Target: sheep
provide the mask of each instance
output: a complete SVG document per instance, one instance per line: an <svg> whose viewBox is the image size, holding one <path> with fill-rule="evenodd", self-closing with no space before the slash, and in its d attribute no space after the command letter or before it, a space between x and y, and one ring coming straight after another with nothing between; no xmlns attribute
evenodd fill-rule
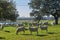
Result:
<svg viewBox="0 0 60 40"><path fill-rule="evenodd" d="M32 32L37 32L37 36L38 34L38 27L36 27L30 26L29 29L32 35Z"/></svg>
<svg viewBox="0 0 60 40"><path fill-rule="evenodd" d="M36 27L29 27L29 29L32 35L32 32L37 32L37 36L38 34L38 28Z"/></svg>
<svg viewBox="0 0 60 40"><path fill-rule="evenodd" d="M19 32L22 31L25 33L25 27L23 26L19 27L18 27L16 31L16 35L18 35Z"/></svg>
<svg viewBox="0 0 60 40"><path fill-rule="evenodd" d="M46 30L47 33L48 30L48 26L44 25L41 25L40 28L42 30Z"/></svg>
<svg viewBox="0 0 60 40"><path fill-rule="evenodd" d="M55 25L57 23L53 22L52 21L51 25Z"/></svg>
<svg viewBox="0 0 60 40"><path fill-rule="evenodd" d="M5 25L6 24L4 24L0 24L1 28L2 31Z"/></svg>

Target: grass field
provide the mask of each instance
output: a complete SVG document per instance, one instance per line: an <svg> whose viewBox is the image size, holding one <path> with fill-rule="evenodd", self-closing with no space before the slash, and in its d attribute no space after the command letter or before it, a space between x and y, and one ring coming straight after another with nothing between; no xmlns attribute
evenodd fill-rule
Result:
<svg viewBox="0 0 60 40"><path fill-rule="evenodd" d="M13 27L9 26L11 27L6 27L2 30L0 30L0 40L60 40L60 24L56 25L50 26L48 26L48 32L47 34L45 30L43 30L41 31L39 27L38 32L39 32L37 36L36 33L37 32L33 32L31 36L30 33L29 29L28 31L27 29L24 35L23 32L20 32L17 36L15 32L16 32L16 27ZM51 22L53 21L48 21Z"/></svg>

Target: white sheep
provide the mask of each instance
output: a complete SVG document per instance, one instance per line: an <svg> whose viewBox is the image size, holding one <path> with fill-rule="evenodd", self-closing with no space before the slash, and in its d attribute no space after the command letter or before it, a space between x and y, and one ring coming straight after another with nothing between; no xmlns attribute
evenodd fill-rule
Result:
<svg viewBox="0 0 60 40"><path fill-rule="evenodd" d="M42 30L46 30L47 33L48 30L48 26L44 25L41 25L40 28Z"/></svg>
<svg viewBox="0 0 60 40"><path fill-rule="evenodd" d="M16 31L16 35L17 34L21 31L23 31L25 34L25 27L23 26L19 27L18 27Z"/></svg>
<svg viewBox="0 0 60 40"><path fill-rule="evenodd" d="M35 26L37 27L33 27L31 24L29 27L29 29L32 35L32 32L37 32L37 36L38 34L38 28L37 23Z"/></svg>
<svg viewBox="0 0 60 40"><path fill-rule="evenodd" d="M5 25L6 24L0 24L1 30L3 30L3 29Z"/></svg>
<svg viewBox="0 0 60 40"><path fill-rule="evenodd" d="M57 23L53 22L52 21L51 25L55 25Z"/></svg>
<svg viewBox="0 0 60 40"><path fill-rule="evenodd" d="M38 34L38 27L29 27L29 29L32 35L32 32L37 32L37 36Z"/></svg>

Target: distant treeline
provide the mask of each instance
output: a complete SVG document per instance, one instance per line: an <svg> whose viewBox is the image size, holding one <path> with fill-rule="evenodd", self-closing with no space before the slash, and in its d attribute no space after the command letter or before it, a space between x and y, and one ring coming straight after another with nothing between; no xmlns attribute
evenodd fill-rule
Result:
<svg viewBox="0 0 60 40"><path fill-rule="evenodd" d="M16 20L34 20L36 18L19 18ZM54 18L53 17L49 18L48 17L44 17L40 19L43 20L54 20Z"/></svg>

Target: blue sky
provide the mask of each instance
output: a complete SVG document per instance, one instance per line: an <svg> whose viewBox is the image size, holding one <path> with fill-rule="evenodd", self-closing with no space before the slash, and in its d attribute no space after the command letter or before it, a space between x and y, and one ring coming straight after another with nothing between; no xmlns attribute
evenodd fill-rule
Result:
<svg viewBox="0 0 60 40"><path fill-rule="evenodd" d="M29 3L29 0L14 0L16 3L16 7L18 12L21 18L22 17L30 17L29 13L31 12L31 8L30 10L28 3Z"/></svg>

